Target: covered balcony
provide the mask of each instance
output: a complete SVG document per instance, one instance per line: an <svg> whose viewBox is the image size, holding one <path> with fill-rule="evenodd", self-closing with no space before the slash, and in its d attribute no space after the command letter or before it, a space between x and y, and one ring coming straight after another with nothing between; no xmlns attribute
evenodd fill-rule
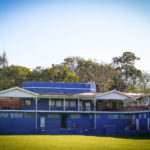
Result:
<svg viewBox="0 0 150 150"><path fill-rule="evenodd" d="M96 96L96 101L95 99L96 103L95 101L96 105L96 111L124 111L125 100L126 101L129 97L130 99L130 96L121 92L114 90L112 91L107 92L97 95Z"/></svg>

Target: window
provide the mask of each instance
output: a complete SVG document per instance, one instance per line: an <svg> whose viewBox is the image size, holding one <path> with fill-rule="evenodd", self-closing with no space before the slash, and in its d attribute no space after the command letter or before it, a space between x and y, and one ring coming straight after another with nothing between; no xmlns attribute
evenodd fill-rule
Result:
<svg viewBox="0 0 150 150"><path fill-rule="evenodd" d="M143 118L146 119L147 118L146 114L143 114Z"/></svg>
<svg viewBox="0 0 150 150"><path fill-rule="evenodd" d="M35 113L25 112L24 114L24 118L35 118Z"/></svg>
<svg viewBox="0 0 150 150"><path fill-rule="evenodd" d="M121 117L119 118L124 119L131 119L131 115L127 114L123 114L119 116Z"/></svg>
<svg viewBox="0 0 150 150"><path fill-rule="evenodd" d="M0 118L8 118L8 113L0 113Z"/></svg>
<svg viewBox="0 0 150 150"><path fill-rule="evenodd" d="M119 119L119 115L115 114L108 114L108 119Z"/></svg>
<svg viewBox="0 0 150 150"><path fill-rule="evenodd" d="M102 119L102 114L96 114L96 118L98 119Z"/></svg>
<svg viewBox="0 0 150 150"><path fill-rule="evenodd" d="M71 114L71 118L74 119L79 119L80 118L80 114Z"/></svg>
<svg viewBox="0 0 150 150"><path fill-rule="evenodd" d="M50 101L51 106L54 106L55 105L55 101L53 100Z"/></svg>
<svg viewBox="0 0 150 150"><path fill-rule="evenodd" d="M65 106L68 107L69 107L69 101L65 101Z"/></svg>
<svg viewBox="0 0 150 150"><path fill-rule="evenodd" d="M21 113L11 113L10 116L12 118L22 118L23 116L23 114Z"/></svg>
<svg viewBox="0 0 150 150"><path fill-rule="evenodd" d="M56 107L62 107L62 101L56 101Z"/></svg>
<svg viewBox="0 0 150 150"><path fill-rule="evenodd" d="M93 114L89 114L89 119L93 119Z"/></svg>
<svg viewBox="0 0 150 150"><path fill-rule="evenodd" d="M139 114L139 119L142 119L142 114Z"/></svg>
<svg viewBox="0 0 150 150"><path fill-rule="evenodd" d="M31 100L25 100L25 105L31 105Z"/></svg>
<svg viewBox="0 0 150 150"><path fill-rule="evenodd" d="M70 107L75 107L76 105L76 101L70 101Z"/></svg>
<svg viewBox="0 0 150 150"><path fill-rule="evenodd" d="M59 118L58 114L48 114L48 118Z"/></svg>
<svg viewBox="0 0 150 150"><path fill-rule="evenodd" d="M91 109L91 103L90 102L86 102L85 104L87 112L88 111L92 110Z"/></svg>
<svg viewBox="0 0 150 150"><path fill-rule="evenodd" d="M135 119L137 117L134 115L132 115L132 119Z"/></svg>

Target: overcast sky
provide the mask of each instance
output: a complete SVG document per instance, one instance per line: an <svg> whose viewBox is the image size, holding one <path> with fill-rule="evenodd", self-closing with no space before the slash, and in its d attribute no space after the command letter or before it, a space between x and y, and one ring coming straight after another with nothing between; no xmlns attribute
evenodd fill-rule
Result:
<svg viewBox="0 0 150 150"><path fill-rule="evenodd" d="M63 59L69 56L80 56L86 58L96 59L100 62L110 63L112 58L116 56L120 56L124 51L130 51L135 53L135 54L142 59L136 63L136 67L142 70L150 71L150 0L83 0L73 0L67 1L59 0L50 1L52 0L0 0L0 50L4 49L6 51L9 62L9 64L19 65L28 67L32 69L36 67L36 66L49 67L53 64L61 63Z"/></svg>

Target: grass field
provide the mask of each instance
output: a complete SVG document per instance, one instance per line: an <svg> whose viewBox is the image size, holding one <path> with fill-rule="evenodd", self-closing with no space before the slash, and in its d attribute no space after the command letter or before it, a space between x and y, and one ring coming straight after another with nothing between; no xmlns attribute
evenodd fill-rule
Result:
<svg viewBox="0 0 150 150"><path fill-rule="evenodd" d="M11 136L0 136L0 150L150 150L150 138L145 139L140 137L136 138L127 138L123 137L119 138L115 137L106 137L90 136L70 135L13 135Z"/></svg>

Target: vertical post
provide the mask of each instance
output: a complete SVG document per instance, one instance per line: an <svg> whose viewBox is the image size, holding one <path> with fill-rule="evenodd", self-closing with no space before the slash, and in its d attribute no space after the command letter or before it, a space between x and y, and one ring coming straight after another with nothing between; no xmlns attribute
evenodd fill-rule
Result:
<svg viewBox="0 0 150 150"><path fill-rule="evenodd" d="M139 125L139 119L137 117L136 122L136 131L139 131L140 130Z"/></svg>
<svg viewBox="0 0 150 150"><path fill-rule="evenodd" d="M92 110L96 111L96 98L94 98L94 109Z"/></svg>
<svg viewBox="0 0 150 150"><path fill-rule="evenodd" d="M80 104L79 99L78 97L78 102L77 106L78 108L78 112L80 109Z"/></svg>
<svg viewBox="0 0 150 150"><path fill-rule="evenodd" d="M94 117L94 129L96 129L96 98L94 98L94 112L95 110Z"/></svg>
<svg viewBox="0 0 150 150"><path fill-rule="evenodd" d="M49 98L49 110L51 110L51 98Z"/></svg>
<svg viewBox="0 0 150 150"><path fill-rule="evenodd" d="M96 129L96 113L94 113L94 129Z"/></svg>
<svg viewBox="0 0 150 150"><path fill-rule="evenodd" d="M35 100L35 104L36 102L35 107L36 119L36 130L37 128L37 104L38 98L36 96Z"/></svg>
<svg viewBox="0 0 150 150"><path fill-rule="evenodd" d="M64 102L63 107L64 105L64 112L65 110L65 104L66 106L65 102L65 98L64 97Z"/></svg>
<svg viewBox="0 0 150 150"><path fill-rule="evenodd" d="M150 119L148 117L147 120L147 130L150 130Z"/></svg>

